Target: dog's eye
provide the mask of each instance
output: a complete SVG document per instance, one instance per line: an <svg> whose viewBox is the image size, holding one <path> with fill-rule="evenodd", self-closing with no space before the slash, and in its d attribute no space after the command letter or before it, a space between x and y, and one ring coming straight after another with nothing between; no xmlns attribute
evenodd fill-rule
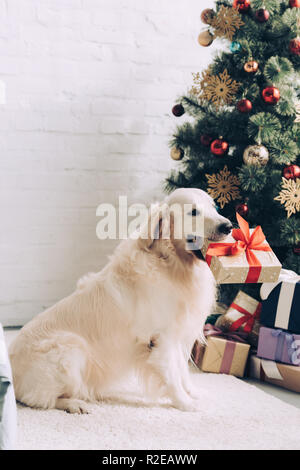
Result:
<svg viewBox="0 0 300 470"><path fill-rule="evenodd" d="M193 209L192 211L188 213L188 215L193 216L197 216L201 213L196 209Z"/></svg>

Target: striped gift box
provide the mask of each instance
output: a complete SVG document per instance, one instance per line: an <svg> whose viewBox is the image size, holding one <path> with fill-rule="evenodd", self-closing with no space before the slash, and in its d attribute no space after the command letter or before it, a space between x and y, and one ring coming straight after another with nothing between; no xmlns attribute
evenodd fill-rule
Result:
<svg viewBox="0 0 300 470"><path fill-rule="evenodd" d="M268 296L267 299L262 302L262 308L260 316L260 321L262 325L271 328L279 328L296 334L300 334L300 283L299 278L291 279L279 283L273 289Z"/></svg>

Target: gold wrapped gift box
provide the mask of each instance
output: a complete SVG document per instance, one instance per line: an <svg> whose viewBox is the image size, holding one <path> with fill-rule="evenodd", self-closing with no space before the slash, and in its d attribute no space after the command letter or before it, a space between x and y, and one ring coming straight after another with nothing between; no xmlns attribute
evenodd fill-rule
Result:
<svg viewBox="0 0 300 470"><path fill-rule="evenodd" d="M216 326L226 332L230 330L234 331L236 330L249 332L247 341L253 346L257 346L260 326L259 319L261 303L242 291L239 291L237 295L225 314L221 315L216 322Z"/></svg>
<svg viewBox="0 0 300 470"><path fill-rule="evenodd" d="M245 252L235 255L215 256L211 257L210 268L218 284L243 284L247 279L249 271L249 263ZM277 282L282 266L273 251L269 251L251 250L258 260L261 265L261 271L256 281L257 283L270 282ZM201 250L204 257L206 256L209 245L219 243L221 245L225 243L235 244L236 242L232 235L228 235L225 239L219 242L214 242L210 240L206 239ZM266 239L262 245L269 246ZM250 234L252 234L254 229L250 229Z"/></svg>
<svg viewBox="0 0 300 470"><path fill-rule="evenodd" d="M232 230L230 235L221 241L215 241L206 240L201 251L210 267L218 283L252 283L273 282L277 282L281 269L281 265L267 241L260 225L251 230L247 221L236 212L236 217L239 227Z"/></svg>
<svg viewBox="0 0 300 470"><path fill-rule="evenodd" d="M253 378L281 387L300 393L300 366L289 365L268 360L259 358L254 355L250 355L248 375Z"/></svg>
<svg viewBox="0 0 300 470"><path fill-rule="evenodd" d="M228 340L221 337L209 336L207 339L207 344L205 345L196 342L193 349L192 357L195 363L202 371L207 372L221 373L243 377L250 348L249 344Z"/></svg>

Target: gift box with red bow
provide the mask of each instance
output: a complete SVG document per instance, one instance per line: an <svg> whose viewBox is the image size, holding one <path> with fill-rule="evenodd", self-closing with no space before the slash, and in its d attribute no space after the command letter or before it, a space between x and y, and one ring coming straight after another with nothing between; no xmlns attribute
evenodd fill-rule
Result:
<svg viewBox="0 0 300 470"><path fill-rule="evenodd" d="M258 337L260 326L259 320L261 308L261 303L248 295L242 291L239 292L225 314L219 316L216 322L216 326L220 328L224 331L243 331L248 334L247 340L251 345L256 347L258 343Z"/></svg>
<svg viewBox="0 0 300 470"><path fill-rule="evenodd" d="M233 333L225 333L218 328L207 323L204 328L204 334L207 340L206 346L196 341L192 353L192 357L193 361L202 371L233 375L239 377L243 377L250 348L250 345L246 343L246 338L247 334L243 332Z"/></svg>
<svg viewBox="0 0 300 470"><path fill-rule="evenodd" d="M249 229L249 224L238 214L236 214L237 219L240 229L233 229L231 234L222 241L216 242L209 240L205 240L201 251L212 271L217 282L221 284L277 282L281 269L281 265L278 259L267 242L261 227L259 225L254 229Z"/></svg>

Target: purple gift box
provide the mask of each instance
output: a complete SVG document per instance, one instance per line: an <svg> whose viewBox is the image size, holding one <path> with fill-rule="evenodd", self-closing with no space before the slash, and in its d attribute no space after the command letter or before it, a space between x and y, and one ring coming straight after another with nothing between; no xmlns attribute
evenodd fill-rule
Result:
<svg viewBox="0 0 300 470"><path fill-rule="evenodd" d="M300 335L290 333L286 331L282 331L281 329L274 329L263 327L260 328L257 355L258 357L292 365L300 366Z"/></svg>

